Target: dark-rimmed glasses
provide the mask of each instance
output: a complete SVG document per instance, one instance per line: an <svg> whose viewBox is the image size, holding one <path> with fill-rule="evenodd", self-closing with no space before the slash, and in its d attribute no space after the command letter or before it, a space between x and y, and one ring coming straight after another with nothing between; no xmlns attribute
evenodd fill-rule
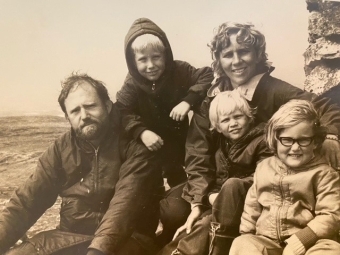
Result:
<svg viewBox="0 0 340 255"><path fill-rule="evenodd" d="M290 137L279 137L278 139L282 145L288 147L292 146L296 141L300 147L306 147L310 145L314 139L314 135L313 137L306 137L295 139L294 139Z"/></svg>

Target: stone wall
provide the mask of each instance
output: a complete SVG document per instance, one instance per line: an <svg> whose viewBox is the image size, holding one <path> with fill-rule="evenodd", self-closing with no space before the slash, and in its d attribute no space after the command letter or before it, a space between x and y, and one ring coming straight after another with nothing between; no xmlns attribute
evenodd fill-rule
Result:
<svg viewBox="0 0 340 255"><path fill-rule="evenodd" d="M340 0L333 1L319 0L306 0L307 4L307 10L310 12L308 25L309 39L308 37L309 46L304 54L305 60L305 70L306 78L304 86L305 90L318 94L322 93L339 84L340 84Z"/></svg>

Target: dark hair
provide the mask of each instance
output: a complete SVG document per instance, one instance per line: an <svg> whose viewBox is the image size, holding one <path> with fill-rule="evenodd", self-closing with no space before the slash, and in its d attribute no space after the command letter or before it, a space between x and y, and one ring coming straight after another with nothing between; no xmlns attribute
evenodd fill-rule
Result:
<svg viewBox="0 0 340 255"><path fill-rule="evenodd" d="M267 59L266 48L266 44L265 37L262 33L255 29L251 23L244 23L246 24L230 22L225 22L215 29L213 38L208 45L211 51L212 56L213 60L212 64L212 68L216 76L219 77L225 76L223 69L220 64L219 57L223 49L224 49L230 45L230 35L236 35L238 39L236 39L239 44L245 45L249 47L253 47L256 53L259 60L258 66L260 68L265 65Z"/></svg>
<svg viewBox="0 0 340 255"><path fill-rule="evenodd" d="M66 112L65 101L68 96L68 95L73 88L85 82L89 83L96 91L103 104L109 100L110 100L107 89L104 84L104 83L98 80L96 80L86 74L81 74L73 73L63 81L61 83L62 89L58 98L58 101L61 108L64 113L67 114Z"/></svg>

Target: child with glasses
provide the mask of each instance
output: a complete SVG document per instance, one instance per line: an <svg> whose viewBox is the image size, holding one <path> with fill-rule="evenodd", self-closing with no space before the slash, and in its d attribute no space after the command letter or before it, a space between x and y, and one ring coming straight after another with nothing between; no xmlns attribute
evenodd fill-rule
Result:
<svg viewBox="0 0 340 255"><path fill-rule="evenodd" d="M234 240L229 254L234 255L250 254L285 255L300 255L305 254L312 255L321 254L334 255L340 253L340 244L335 241L340 228L340 183L339 174L327 164L326 160L319 153L321 145L325 137L325 129L321 127L317 113L310 102L303 100L292 100L279 109L268 122L266 138L268 146L276 155L266 159L257 165L254 177L254 183L248 191L241 220L240 231L241 235Z"/></svg>

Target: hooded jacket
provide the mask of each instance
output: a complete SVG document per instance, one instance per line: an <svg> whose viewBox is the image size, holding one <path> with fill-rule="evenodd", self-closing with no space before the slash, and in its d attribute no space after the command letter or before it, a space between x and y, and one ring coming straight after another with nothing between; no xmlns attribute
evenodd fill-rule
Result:
<svg viewBox="0 0 340 255"><path fill-rule="evenodd" d="M171 139L179 134L185 139L188 126L188 118L180 122L174 121L169 115L174 106L183 101L188 102L191 107L198 106L204 98L213 78L213 74L211 68L207 67L196 69L186 62L174 60L171 47L165 33L154 23L150 20L146 18L140 18L133 23L125 38L125 53L126 61L129 72L120 91L117 94L117 100L123 111L123 125L126 131L136 139L138 139L141 133L147 129L156 133L164 139ZM131 49L131 44L138 36L149 33L159 37L165 47L165 70L159 79L154 82L148 80L141 75L137 70L133 53Z"/></svg>
<svg viewBox="0 0 340 255"><path fill-rule="evenodd" d="M215 154L216 169L214 185L212 187L210 193L218 193L226 180L230 178L245 178L253 175L258 162L267 157L272 156L272 154L266 145L264 133L264 125L260 125L250 130L245 136L232 143L221 134L219 136L218 143L219 147Z"/></svg>
<svg viewBox="0 0 340 255"><path fill-rule="evenodd" d="M304 99L312 102L318 111L321 117L321 122L323 126L327 127L328 133L337 134L340 129L340 120L339 109L336 105L330 104L329 99L321 97L316 98L315 94L304 91L288 83L273 77L270 74L275 68L269 68L259 81L253 96L252 100L248 102L251 107L256 109L255 120L255 125L262 123L266 123L279 108L282 105L293 99ZM195 172L195 175L209 176L215 170L214 156L217 149L216 144L217 135L210 131L209 112L210 103L217 93L224 91L233 89L228 79L214 85L208 90L208 95L201 104L200 110L195 112L190 125L186 142L186 157L185 164L188 175ZM186 195L186 201L193 203L203 203L206 199L209 188L212 184L213 178L202 178L191 181L189 177L188 184L191 188Z"/></svg>
<svg viewBox="0 0 340 255"><path fill-rule="evenodd" d="M215 152L214 163L214 168L209 171L203 172L187 171L188 177L188 181L184 187L182 197L189 202L192 202L192 200L199 201L199 203L208 204L208 196L212 193L219 193L225 181L230 178L245 178L253 175L257 164L259 162L263 159L273 155L266 146L264 135L264 123L253 128L241 138L233 143L226 139L223 134L218 134L216 142L217 151ZM210 183L210 185L207 189L207 194L204 198L198 197L197 200L193 199L191 195L199 191L193 189L198 188L204 189L199 184ZM191 186L191 182L195 184L195 186Z"/></svg>
<svg viewBox="0 0 340 255"><path fill-rule="evenodd" d="M303 254L309 248L315 244L318 239L332 239L337 235L340 225L340 183L339 174L329 166L324 158L317 156L308 163L301 167L292 169L283 164L275 155L262 161L256 169L253 186L249 189L246 197L244 211L241 219L240 232L243 234L249 233L266 236L279 242L287 241L288 245L294 250L294 254Z"/></svg>
<svg viewBox="0 0 340 255"><path fill-rule="evenodd" d="M54 204L58 196L62 198L59 229L63 231L94 236L90 247L101 251L105 254L114 254L132 235L153 237L158 222L157 217L157 207L158 201L155 197L157 187L162 186L162 179L155 166L154 157L145 147L132 140L127 140L120 135L119 111L114 103L110 115L111 129L97 150L89 143L76 137L72 130L66 133L56 140L40 158L35 171L29 178L24 185L18 188L0 215L0 253L9 249L40 217L46 210Z"/></svg>

